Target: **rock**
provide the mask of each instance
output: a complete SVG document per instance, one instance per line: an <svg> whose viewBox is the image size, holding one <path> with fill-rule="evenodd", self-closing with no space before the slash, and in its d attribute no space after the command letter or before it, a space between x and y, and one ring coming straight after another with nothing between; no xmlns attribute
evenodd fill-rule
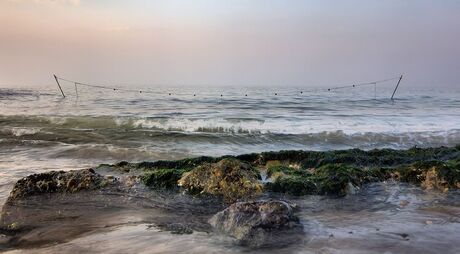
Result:
<svg viewBox="0 0 460 254"><path fill-rule="evenodd" d="M184 174L178 183L181 186L191 193L203 193L221 196L228 202L233 202L237 200L252 197L262 192L264 186L259 182L260 176L258 172L248 164L247 164L235 159L226 158L216 163L205 163Z"/></svg>
<svg viewBox="0 0 460 254"><path fill-rule="evenodd" d="M347 195L354 195L358 193L359 189L360 188L354 185L350 182L348 182L346 189L346 191L345 191Z"/></svg>
<svg viewBox="0 0 460 254"><path fill-rule="evenodd" d="M261 184L251 176L245 185L254 185L249 188L240 188L242 184L236 184L235 179L224 179L224 183L233 182L231 186L242 190L243 194L217 183L224 178L221 174L224 170L214 173L212 168L224 161L229 165L231 160L243 166L239 168L249 168L259 178L258 172L252 169L249 165L266 169L269 180L265 185L266 190L294 195L307 195L311 194L344 196L355 193L366 183L385 181L389 179L397 179L403 182L415 183L426 189L438 189L444 192L453 189L460 189L460 145L453 147L425 148L412 148L407 150L377 149L366 151L358 149L318 152L314 151L286 151L257 153L234 156L190 158L176 161L160 161L135 163L121 162L109 167L132 173L143 173L140 179L147 185L154 188L167 189L176 189L177 179L189 193L205 193L222 196L228 201L232 202L240 198L246 198L249 190L256 190L255 195L262 188ZM230 191L229 196L224 193L224 188ZM195 171L188 174L181 174L192 170ZM237 176L240 180L245 176ZM236 169L231 171L236 172L241 171ZM205 178L211 176L211 181Z"/></svg>
<svg viewBox="0 0 460 254"><path fill-rule="evenodd" d="M301 168L316 168L328 164L342 164L351 165L359 167L392 167L404 164L410 164L418 161L437 160L451 160L457 158L460 154L460 145L453 147L423 148L413 148L406 150L382 149L377 149L366 151L358 149L340 150L320 152L312 151L291 151L265 152L258 154L253 154L252 157L260 157L255 161L259 164L264 166L267 161L279 161L280 164L299 164ZM243 159L243 156L238 157Z"/></svg>
<svg viewBox="0 0 460 254"><path fill-rule="evenodd" d="M158 189L170 189L178 186L178 181L187 170L183 169L155 169L153 170L149 170L143 173L141 177L142 182L146 185L153 188Z"/></svg>
<svg viewBox="0 0 460 254"><path fill-rule="evenodd" d="M21 179L16 183L8 198L7 202L12 202L12 201L30 196L47 193L73 193L84 190L92 190L100 188L103 185L107 184L103 176L95 173L93 169L82 169L84 170L64 171L54 171L31 175Z"/></svg>
<svg viewBox="0 0 460 254"><path fill-rule="evenodd" d="M238 202L233 204L224 210L214 215L209 222L215 229L236 239L237 243L242 245L254 247L265 247L274 245L279 246L287 245L297 241L299 236L303 233L303 227L296 216L294 216L292 207L284 201L256 201L254 202Z"/></svg>
<svg viewBox="0 0 460 254"><path fill-rule="evenodd" d="M297 196L313 194L317 193L317 188L315 182L313 182L312 174L310 171L298 168L294 168L284 165L276 165L274 166L267 166L267 175L270 181L266 183L266 189L275 192L286 193Z"/></svg>
<svg viewBox="0 0 460 254"><path fill-rule="evenodd" d="M456 159L445 162L437 160L414 163L408 166L402 166L395 169L396 178L401 181L418 184L424 189L429 190L438 190L446 193L450 189L460 189L460 159Z"/></svg>
<svg viewBox="0 0 460 254"><path fill-rule="evenodd" d="M358 191L360 186L370 178L371 172L352 166L341 164L327 164L313 170L314 169L301 169L283 166L273 167L268 168L267 173L271 178L272 182L267 183L266 188L274 192L280 192L298 196L312 194L321 194L343 196L356 194Z"/></svg>
<svg viewBox="0 0 460 254"><path fill-rule="evenodd" d="M288 193L295 196L314 194L317 192L315 183L310 178L296 175L290 175L281 173L279 176L275 177L274 181L266 184L266 188L271 191L275 192Z"/></svg>
<svg viewBox="0 0 460 254"><path fill-rule="evenodd" d="M366 171L360 168L355 167L342 164L328 164L318 168L313 177L315 182L318 187L318 194L334 195L343 196L349 194L353 194L357 189L365 180L367 175Z"/></svg>

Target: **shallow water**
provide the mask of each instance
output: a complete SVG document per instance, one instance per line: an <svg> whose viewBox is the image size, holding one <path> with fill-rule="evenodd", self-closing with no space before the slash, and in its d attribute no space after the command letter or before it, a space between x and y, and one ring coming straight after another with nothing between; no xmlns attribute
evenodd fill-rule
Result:
<svg viewBox="0 0 460 254"><path fill-rule="evenodd" d="M296 213L305 229L300 241L286 246L274 244L273 248L255 249L235 245L231 239L212 231L206 221L214 213L223 207L216 202L208 201L204 202L179 194L164 194L139 190L134 197L106 195L89 197L58 198L46 201L42 197L27 203L27 209L34 210L40 207L49 216L42 225L45 228L35 230L27 235L28 245L6 253L19 253L26 252L39 253L74 252L101 253L248 253L384 253L458 253L460 249L456 243L460 229L460 193L454 192L447 194L422 190L410 185L391 182L366 185L359 193L342 198L335 198L320 196L297 197L270 195L261 198L280 198L297 205ZM185 223L194 229L193 234L173 234L155 226L163 223ZM32 244L34 240L48 238L48 242ZM62 211L57 215L51 215L57 210ZM38 216L35 210L32 216Z"/></svg>
<svg viewBox="0 0 460 254"><path fill-rule="evenodd" d="M122 160L135 161L182 158L201 155L216 156L288 149L312 150L393 148L400 149L412 147L452 146L460 143L460 91L425 91L402 89L398 92L396 101L389 100L393 86L378 88L376 95L373 88L331 92L299 93L303 88L249 88L245 89L173 88L156 89L157 94L145 94L81 89L77 99L70 84L63 84L68 97L63 100L54 87L27 89L0 88L0 206L4 203L15 181L29 174L51 170L64 170L92 167L102 163L114 163ZM302 243L284 248L283 252L364 253L387 251L391 253L459 253L455 246L455 236L460 234L458 193L444 194L425 192L411 186L388 184L373 185L357 195L342 199L334 199L312 196L294 200L300 207L298 214L305 226L305 235ZM191 235L175 235L150 227L152 222L148 214L156 214L150 206L123 206L100 225L88 225L95 230L87 233L86 226L69 224L69 228L86 229L60 244L45 246L27 252L142 252L148 253L181 252L248 252L245 248L235 246L227 239L199 231ZM188 202L178 201L176 205L187 208ZM399 205L402 199L410 202L404 206ZM159 203L154 199L149 200L153 203ZM268 250L257 250L264 253Z"/></svg>

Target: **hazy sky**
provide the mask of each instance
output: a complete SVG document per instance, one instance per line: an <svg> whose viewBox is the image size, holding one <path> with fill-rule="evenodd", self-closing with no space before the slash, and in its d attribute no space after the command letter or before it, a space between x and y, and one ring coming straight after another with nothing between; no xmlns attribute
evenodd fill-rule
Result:
<svg viewBox="0 0 460 254"><path fill-rule="evenodd" d="M403 73L407 76L404 84L415 86L460 86L460 1L448 0L316 0L160 0L0 0L0 86L51 84L53 72L72 79L97 82L165 84L178 85L189 84L236 85L285 85L308 86L338 84L351 81L366 81L394 76Z"/></svg>

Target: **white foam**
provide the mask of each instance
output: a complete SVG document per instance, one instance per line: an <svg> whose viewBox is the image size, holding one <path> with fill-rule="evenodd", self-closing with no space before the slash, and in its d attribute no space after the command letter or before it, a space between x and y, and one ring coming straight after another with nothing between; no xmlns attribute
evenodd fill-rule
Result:
<svg viewBox="0 0 460 254"><path fill-rule="evenodd" d="M10 131L14 136L18 137L26 135L32 135L37 133L42 129L38 128L28 128L16 127L12 127Z"/></svg>

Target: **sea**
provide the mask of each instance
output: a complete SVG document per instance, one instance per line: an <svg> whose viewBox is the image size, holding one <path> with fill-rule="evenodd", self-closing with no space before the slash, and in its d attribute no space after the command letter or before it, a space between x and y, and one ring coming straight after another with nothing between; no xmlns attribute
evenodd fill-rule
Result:
<svg viewBox="0 0 460 254"><path fill-rule="evenodd" d="M402 149L421 147L454 146L460 144L460 89L425 89L400 86L394 100L390 99L394 87L359 87L347 89L327 90L308 87L216 87L212 86L139 88L127 86L110 89L79 86L76 91L74 85L63 85L65 99L55 84L28 88L0 87L0 203L3 204L16 181L30 174L52 170L66 170L93 167L102 163L131 162L183 159L188 157L234 155L267 151L292 150L313 150L320 151L359 148L365 150L385 148ZM95 250L110 250L114 239L124 240L127 247L132 242L141 249L124 249L118 244L118 248L128 252L149 252L148 243L138 238L128 239L131 230L152 242L163 244L157 253L193 250L200 252L221 252L226 249L218 244L208 243L205 236L186 236L176 247L165 245L165 241L178 238L158 233L156 237L149 239L149 233L141 225L130 225L121 232L114 230L108 234L96 235L99 244L94 245ZM378 185L377 190L386 190L378 196L397 206L399 201L398 194L421 203L425 199L418 196L419 190L398 186L383 187ZM421 215L424 221L437 221L432 218L426 220L415 207L411 210L392 216L388 225L399 225L406 222L418 232L424 230L413 220ZM352 213L346 213L359 223L346 226L352 228L371 223L373 216L385 217L385 208L377 207L378 212L359 212L354 218ZM448 241L453 232L460 233L458 224L435 228L432 233L443 234L444 242L432 251L449 251ZM90 237L76 239L76 244L47 247L42 252L73 251L92 242ZM324 249L326 253L334 253L339 250L342 243L328 247L329 233L321 231L325 237L309 246L317 246L308 250L313 252ZM371 229L367 228L362 235L344 233L346 237L352 237L357 242L347 250L351 253L361 253L363 244L365 252L367 243L360 242ZM433 238L427 233L422 233L419 240L422 247L433 245ZM397 239L397 235L388 234L375 237L375 242L392 243L391 237ZM330 213L326 220L343 223L336 214ZM411 252L402 242L401 248L393 251ZM363 221L362 213L368 214L370 221ZM303 249L294 249L295 253L301 253ZM311 197L298 203L310 202ZM385 224L378 227L392 229ZM247 250L233 249L237 252Z"/></svg>

